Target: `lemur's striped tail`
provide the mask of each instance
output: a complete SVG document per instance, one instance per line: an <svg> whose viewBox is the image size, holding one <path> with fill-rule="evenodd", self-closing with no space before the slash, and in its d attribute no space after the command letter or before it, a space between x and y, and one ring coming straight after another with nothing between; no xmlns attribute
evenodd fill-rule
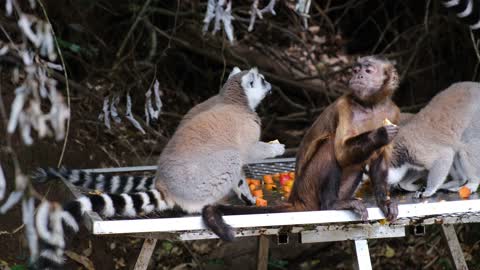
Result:
<svg viewBox="0 0 480 270"><path fill-rule="evenodd" d="M114 194L147 191L155 188L154 177L138 176L116 175L105 173L97 173L87 172L83 170L73 170L65 168L56 169L52 168L38 168L36 172L32 176L35 181L44 182L50 179L63 179L75 185L90 189Z"/></svg>
<svg viewBox="0 0 480 270"><path fill-rule="evenodd" d="M63 227L68 227L75 232L78 231L84 213L91 211L95 212L105 217L120 216L132 217L157 211L172 209L174 205L173 201L169 200L163 193L155 189L142 192L117 194L89 194L67 203L62 207L59 206L52 211L48 203L43 203L39 206L36 218L37 229L41 246L39 254L34 266L40 269L64 269L64 252L66 244L66 239L64 239ZM52 223L53 220L59 220L59 222Z"/></svg>
<svg viewBox="0 0 480 270"><path fill-rule="evenodd" d="M70 213L78 222L85 212L92 211L97 213L105 217L121 216L132 217L150 213L154 211L161 211L171 209L174 207L174 203L166 198L165 198L164 194L155 189L153 189L143 192L116 194L90 194L79 198L66 204L64 207L66 211Z"/></svg>
<svg viewBox="0 0 480 270"><path fill-rule="evenodd" d="M460 20L464 23L469 25L470 29L476 33L476 34L480 33L480 0L442 0L443 5L448 9L454 12Z"/></svg>

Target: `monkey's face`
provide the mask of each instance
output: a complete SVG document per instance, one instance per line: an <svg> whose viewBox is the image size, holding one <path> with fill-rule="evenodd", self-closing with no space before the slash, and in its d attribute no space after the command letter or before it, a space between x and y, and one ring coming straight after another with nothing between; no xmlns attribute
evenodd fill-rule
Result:
<svg viewBox="0 0 480 270"><path fill-rule="evenodd" d="M245 92L248 102L250 109L254 110L263 99L267 93L271 92L271 84L265 80L263 75L258 72L257 68L253 68L241 78L241 85Z"/></svg>
<svg viewBox="0 0 480 270"><path fill-rule="evenodd" d="M377 95L382 89L386 78L384 68L381 62L374 61L373 59L365 59L361 58L354 66L352 72L353 72L352 77L349 82L349 86L355 96L361 100L365 101L369 101L373 97Z"/></svg>

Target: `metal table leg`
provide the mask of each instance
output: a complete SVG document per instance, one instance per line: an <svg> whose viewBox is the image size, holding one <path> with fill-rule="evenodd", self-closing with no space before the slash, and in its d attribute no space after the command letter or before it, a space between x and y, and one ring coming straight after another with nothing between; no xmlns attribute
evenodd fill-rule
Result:
<svg viewBox="0 0 480 270"><path fill-rule="evenodd" d="M354 241L356 262L354 262L354 269L359 270L372 270L372 268L369 251L367 240L356 240Z"/></svg>
<svg viewBox="0 0 480 270"><path fill-rule="evenodd" d="M148 266L155 247L157 240L158 239L151 239L147 238L144 242L141 250L136 263L135 264L134 270L146 270Z"/></svg>

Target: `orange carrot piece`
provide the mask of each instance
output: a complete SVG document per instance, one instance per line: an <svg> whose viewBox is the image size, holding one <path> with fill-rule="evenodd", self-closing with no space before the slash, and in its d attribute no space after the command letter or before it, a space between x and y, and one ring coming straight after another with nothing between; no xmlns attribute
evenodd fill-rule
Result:
<svg viewBox="0 0 480 270"><path fill-rule="evenodd" d="M464 186L460 188L458 192L460 197L460 198L465 199L466 199L471 195L471 191L468 187Z"/></svg>
<svg viewBox="0 0 480 270"><path fill-rule="evenodd" d="M272 190L277 188L278 187L274 184L265 184L265 189L268 190Z"/></svg>
<svg viewBox="0 0 480 270"><path fill-rule="evenodd" d="M252 195L258 198L263 198L263 190L259 189L258 190L254 190L252 193Z"/></svg>
<svg viewBox="0 0 480 270"><path fill-rule="evenodd" d="M267 200L262 199L257 197L256 202L256 206L262 207L266 207L268 204Z"/></svg>
<svg viewBox="0 0 480 270"><path fill-rule="evenodd" d="M264 175L263 178L265 184L273 184L273 180L272 175Z"/></svg>
<svg viewBox="0 0 480 270"><path fill-rule="evenodd" d="M292 188L290 186L284 185L282 188L282 190L286 193L290 193Z"/></svg>
<svg viewBox="0 0 480 270"><path fill-rule="evenodd" d="M261 181L257 179L251 179L251 184L253 184L258 187L259 186L261 186Z"/></svg>

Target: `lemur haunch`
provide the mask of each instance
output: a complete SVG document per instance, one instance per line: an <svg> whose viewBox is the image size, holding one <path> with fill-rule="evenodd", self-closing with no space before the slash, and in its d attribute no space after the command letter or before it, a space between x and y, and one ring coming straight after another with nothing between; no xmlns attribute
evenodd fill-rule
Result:
<svg viewBox="0 0 480 270"><path fill-rule="evenodd" d="M254 204L256 200L251 194L242 171L242 166L249 161L275 157L283 154L285 149L284 144L268 144L260 141L260 121L255 109L272 87L255 68L245 72L235 67L219 94L196 106L189 111L160 155L156 174L154 178L119 177L106 174L91 174L76 170L72 171L68 170L58 171L51 169L40 171L36 178L42 180L51 176L64 177L74 184L112 192L98 195L87 195L65 204L65 209L78 220L86 211L93 211L107 217L116 215L127 216L135 216L141 213L171 209L176 205L188 213L200 213L205 206L217 203L224 198L233 190L243 200L250 204ZM112 194L113 193L137 191L133 193Z"/></svg>
<svg viewBox="0 0 480 270"><path fill-rule="evenodd" d="M480 83L474 82L461 82L454 84L438 94L418 113L410 118L400 130L394 141L394 149L388 176L390 185L398 185L403 189L411 191L418 191L421 187L413 183L423 176L428 174L425 191L417 193L417 197L430 197L440 188L450 189L455 192L467 180L466 186L473 192L478 189L480 177ZM444 185L449 172L454 181Z"/></svg>

